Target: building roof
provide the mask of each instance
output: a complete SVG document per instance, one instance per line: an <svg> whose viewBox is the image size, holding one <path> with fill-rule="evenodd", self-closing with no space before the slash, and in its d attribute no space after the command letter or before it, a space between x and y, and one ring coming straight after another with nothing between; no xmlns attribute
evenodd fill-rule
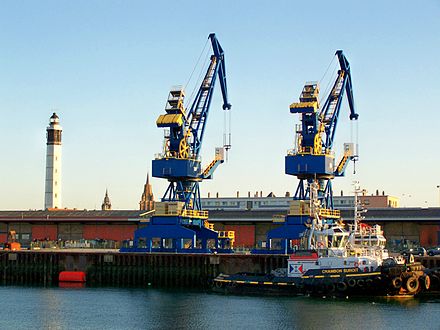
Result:
<svg viewBox="0 0 440 330"><path fill-rule="evenodd" d="M143 210L26 210L21 211L0 211L0 222L5 221L9 222L14 221L45 222L49 221L62 222L89 222L104 221L108 222L127 221L138 221L145 218L140 215L146 212ZM370 208L365 214L365 222L390 222L394 221L415 222L433 222L440 225L440 208ZM214 222L271 222L274 215L283 215L287 214L287 209L276 209L272 210L209 210L209 219ZM341 215L345 220L349 220L353 218L353 210L341 210Z"/></svg>
<svg viewBox="0 0 440 330"><path fill-rule="evenodd" d="M106 221L129 221L131 220L136 221L140 219L140 214L146 212L137 210L59 210L31 210L26 211L0 211L0 221L70 221L68 222L77 221L81 221L81 222L105 220Z"/></svg>
<svg viewBox="0 0 440 330"><path fill-rule="evenodd" d="M438 221L440 226L440 207L432 208L422 208L369 208L365 215L366 221L378 221L376 222L385 221L431 221Z"/></svg>

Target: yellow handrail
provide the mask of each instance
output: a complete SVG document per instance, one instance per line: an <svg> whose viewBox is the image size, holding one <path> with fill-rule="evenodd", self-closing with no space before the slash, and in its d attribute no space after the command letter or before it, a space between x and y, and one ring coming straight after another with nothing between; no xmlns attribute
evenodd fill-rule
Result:
<svg viewBox="0 0 440 330"><path fill-rule="evenodd" d="M324 217L339 218L340 216L340 210L323 209L319 209L319 215Z"/></svg>
<svg viewBox="0 0 440 330"><path fill-rule="evenodd" d="M201 218L208 218L208 211L190 210L184 209L186 210L182 210L180 214L182 216L194 217Z"/></svg>

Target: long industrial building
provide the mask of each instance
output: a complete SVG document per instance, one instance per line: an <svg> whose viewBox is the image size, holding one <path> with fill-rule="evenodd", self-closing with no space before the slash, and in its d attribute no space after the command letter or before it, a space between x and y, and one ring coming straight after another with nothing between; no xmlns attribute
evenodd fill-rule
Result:
<svg viewBox="0 0 440 330"><path fill-rule="evenodd" d="M135 230L143 226L148 225L149 217L154 212L142 210L44 210L39 211L0 211L0 242L7 242L8 234L13 229L17 234L17 238L23 246L31 246L32 241L45 241L50 242L57 241L66 242L74 246L88 246L86 242L107 241L113 242L112 247L119 247L123 241L132 239ZM289 197L269 197L207 198L203 199L204 208L208 209L210 220L216 230L235 230L235 248L250 248L264 246L267 231L281 225L273 220L276 215L287 214ZM387 238L389 248L395 250L418 245L427 247L439 245L440 239L440 208L400 208L386 206L382 207L369 207L365 215L365 222L371 224L376 223L382 225ZM335 203L341 210L343 218L348 222L353 216L353 206L354 200L352 196L336 196ZM390 199L386 195L364 196L370 200L370 205L377 203L381 198L387 206Z"/></svg>

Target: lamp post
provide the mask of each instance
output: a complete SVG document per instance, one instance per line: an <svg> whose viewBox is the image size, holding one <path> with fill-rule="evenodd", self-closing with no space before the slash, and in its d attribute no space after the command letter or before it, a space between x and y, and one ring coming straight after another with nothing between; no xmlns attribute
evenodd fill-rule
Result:
<svg viewBox="0 0 440 330"><path fill-rule="evenodd" d="M438 189L439 195L439 207L440 205L440 185L437 185L436 188Z"/></svg>
<svg viewBox="0 0 440 330"><path fill-rule="evenodd" d="M407 203L408 203L408 207L411 207L411 202L410 198L413 196L410 194L402 194L402 199L403 207L406 207L405 198Z"/></svg>

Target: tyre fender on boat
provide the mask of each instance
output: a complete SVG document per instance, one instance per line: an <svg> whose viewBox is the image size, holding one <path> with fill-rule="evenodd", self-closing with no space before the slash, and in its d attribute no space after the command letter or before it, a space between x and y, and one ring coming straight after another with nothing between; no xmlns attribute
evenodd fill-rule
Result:
<svg viewBox="0 0 440 330"><path fill-rule="evenodd" d="M339 282L338 282L336 286L338 291L343 292L347 290L347 283L346 283L343 281Z"/></svg>
<svg viewBox="0 0 440 330"><path fill-rule="evenodd" d="M328 284L327 282L326 289L327 287L327 292L330 292L331 293L335 291L335 284L333 282L329 282Z"/></svg>
<svg viewBox="0 0 440 330"><path fill-rule="evenodd" d="M425 275L427 276L420 277L419 280L424 290L429 290L429 289L431 285L431 280L429 276L430 275Z"/></svg>
<svg viewBox="0 0 440 330"><path fill-rule="evenodd" d="M349 287L353 288L354 287L356 286L356 280L352 278L350 278L347 283Z"/></svg>
<svg viewBox="0 0 440 330"><path fill-rule="evenodd" d="M359 279L357 282L357 286L361 288L364 287L365 283L365 282L363 279Z"/></svg>
<svg viewBox="0 0 440 330"><path fill-rule="evenodd" d="M392 279L391 283L392 287L396 289L400 289L402 286L402 281L401 277L396 277Z"/></svg>
<svg viewBox="0 0 440 330"><path fill-rule="evenodd" d="M411 276L406 280L405 287L409 293L416 293L419 288L419 282L416 276Z"/></svg>

